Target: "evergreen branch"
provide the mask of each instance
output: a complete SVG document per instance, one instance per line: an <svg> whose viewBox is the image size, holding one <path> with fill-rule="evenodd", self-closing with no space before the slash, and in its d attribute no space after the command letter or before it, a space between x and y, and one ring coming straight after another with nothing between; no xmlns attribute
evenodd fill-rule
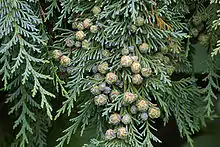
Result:
<svg viewBox="0 0 220 147"><path fill-rule="evenodd" d="M203 98L198 88L194 86L195 79L183 79L179 81L177 81L172 83L172 89L168 90L172 93L169 93L165 99L166 103L169 105L171 113L172 112L173 113L177 123L181 136L186 136L188 141L189 142L191 146L193 146L191 137L189 137L200 129L200 125L198 124L202 124L202 119L206 117L204 110L205 105L203 101L202 100ZM195 119L191 120L193 119L191 118L197 118Z"/></svg>
<svg viewBox="0 0 220 147"><path fill-rule="evenodd" d="M30 142L30 146L34 146L43 147L47 146L47 137L48 129L50 126L50 119L48 119L47 115L43 114L45 113L40 112L38 114L37 112L36 118L36 122L31 125L33 125L32 129L33 127L33 132L35 132L34 135L31 136Z"/></svg>
<svg viewBox="0 0 220 147"><path fill-rule="evenodd" d="M46 8L46 17L44 21L46 21L50 19L50 17L53 17L54 9L58 9L59 11L58 2L57 0L50 0L51 4Z"/></svg>
<svg viewBox="0 0 220 147"><path fill-rule="evenodd" d="M30 97L27 93L25 88L23 87L25 86L21 86L21 95L22 95L20 100L15 106L11 108L11 114L15 109L16 111L21 108L21 113L17 120L15 122L13 129L17 128L20 124L21 125L21 129L20 130L16 136L17 137L15 138L20 140L20 146L23 147L24 147L29 143L27 134L29 133L33 133L33 131L31 127L30 126L30 120L29 122L28 117L31 118L32 121L36 121L36 118L34 113L32 112L31 111L29 107L28 109L27 102L28 97Z"/></svg>
<svg viewBox="0 0 220 147"><path fill-rule="evenodd" d="M63 19L67 17L67 16L70 12L70 11L73 7L73 6L75 3L75 1L69 0L65 0L67 1L62 1L62 5L61 3L62 8L61 13L61 17L60 15L58 19L60 20L56 23L56 24L54 28L54 30L55 30L62 25Z"/></svg>
<svg viewBox="0 0 220 147"><path fill-rule="evenodd" d="M220 40L218 40L217 43L216 48L211 52L211 56L212 58L218 54L219 52L220 54Z"/></svg>
<svg viewBox="0 0 220 147"><path fill-rule="evenodd" d="M6 102L14 103L9 113L14 113L22 110L13 127L14 129L20 126L20 130L17 135L16 138L19 144L19 146L24 147L29 143L30 135L34 133L32 128L30 124L36 120L35 112L31 109L35 108L40 109L40 106L37 101L33 99L38 92L41 94L41 105L42 109L46 107L47 112L48 116L52 119L52 115L51 114L52 108L49 104L48 100L45 96L54 97L54 95L46 90L42 85L42 81L51 80L51 77L40 72L36 70L41 65L46 63L43 59L37 58L34 54L38 53L38 56L41 52L41 46L45 44L37 28L38 24L42 23L35 14L28 2L19 0L12 1L12 0L4 1L0 0L0 11L2 12L0 16L1 28L0 38L5 37L4 41L0 48L1 58L1 62L5 61L5 65L1 67L1 71L5 71L4 82L7 86L5 89L13 91L13 89L16 89L10 96Z"/></svg>
<svg viewBox="0 0 220 147"><path fill-rule="evenodd" d="M122 106L122 97L123 99L122 95L118 96L114 99L117 99L117 102L116 100L114 104L114 102L107 105L106 108L103 109L102 117L106 116L110 116L108 115L113 112L120 111L120 110Z"/></svg>
<svg viewBox="0 0 220 147"><path fill-rule="evenodd" d="M69 144L72 134L74 134L79 127L79 125L83 124L84 125L88 125L89 119L91 117L90 113L91 115L92 110L94 107L92 103L92 100L88 100L90 101L84 102L86 103L81 106L82 109L78 112L80 114L74 118L70 119L71 125L71 126L64 130L64 131L62 132L66 134L56 140L60 143L55 147L60 147L64 146L65 141L68 145ZM81 130L82 132L85 128L85 126L82 126L82 130Z"/></svg>
<svg viewBox="0 0 220 147"><path fill-rule="evenodd" d="M10 77L10 72L9 72L11 68L9 64L8 54L10 53L7 52L1 57L0 62L1 63L3 63L4 61L4 63L0 70L0 75L4 74L2 79L4 82L4 88L5 90L8 84L8 80Z"/></svg>
<svg viewBox="0 0 220 147"><path fill-rule="evenodd" d="M214 64L212 60L210 60L208 75L202 80L209 83L207 85L204 89L203 87L203 93L207 96L204 98L204 102L206 102L206 106L205 109L208 116L211 116L212 111L212 107L214 106L212 99L217 99L217 97L214 91L213 91L214 89L219 91L220 89L220 88L217 82L220 77L220 76L215 73L214 65L212 64Z"/></svg>

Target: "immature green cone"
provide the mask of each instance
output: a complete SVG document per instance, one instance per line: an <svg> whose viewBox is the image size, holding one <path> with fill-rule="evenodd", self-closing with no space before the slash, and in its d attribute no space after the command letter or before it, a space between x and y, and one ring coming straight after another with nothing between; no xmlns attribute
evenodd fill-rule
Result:
<svg viewBox="0 0 220 147"><path fill-rule="evenodd" d="M161 113L160 109L157 107L150 107L148 111L148 113L149 117L153 119L158 118L160 117Z"/></svg>
<svg viewBox="0 0 220 147"><path fill-rule="evenodd" d="M99 83L99 87L98 85L100 91L104 91L105 87L106 87L106 83L104 82L100 84Z"/></svg>
<svg viewBox="0 0 220 147"><path fill-rule="evenodd" d="M140 52L143 53L147 53L149 50L149 45L146 43L142 43L139 47Z"/></svg>
<svg viewBox="0 0 220 147"><path fill-rule="evenodd" d="M89 28L92 24L92 20L87 18L83 21L83 24L85 28Z"/></svg>
<svg viewBox="0 0 220 147"><path fill-rule="evenodd" d="M99 86L93 86L90 90L90 91L93 95L97 95L101 94L101 92L99 88Z"/></svg>
<svg viewBox="0 0 220 147"><path fill-rule="evenodd" d="M106 77L106 81L108 84L112 84L116 82L118 80L118 76L114 73L111 72L107 74Z"/></svg>
<svg viewBox="0 0 220 147"><path fill-rule="evenodd" d="M92 9L93 14L97 15L98 14L101 12L101 8L97 6L94 6Z"/></svg>
<svg viewBox="0 0 220 147"><path fill-rule="evenodd" d="M131 66L131 71L136 74L139 73L140 73L141 69L141 66L139 62L133 62Z"/></svg>
<svg viewBox="0 0 220 147"><path fill-rule="evenodd" d="M105 62L99 65L98 66L98 71L102 74L106 74L109 68L108 69L108 64L109 63Z"/></svg>
<svg viewBox="0 0 220 147"><path fill-rule="evenodd" d="M173 66L168 66L166 69L168 75L170 76L174 73L175 69L175 67Z"/></svg>
<svg viewBox="0 0 220 147"><path fill-rule="evenodd" d="M106 95L102 94L101 94L97 96L96 95L94 99L95 105L100 106L102 106L106 104L107 102L108 97Z"/></svg>
<svg viewBox="0 0 220 147"><path fill-rule="evenodd" d="M123 88L124 84L123 81L120 80L116 80L118 81L114 84L120 88Z"/></svg>
<svg viewBox="0 0 220 147"><path fill-rule="evenodd" d="M59 50L54 50L52 53L52 57L56 60L58 61L61 56L62 56L62 52Z"/></svg>
<svg viewBox="0 0 220 147"><path fill-rule="evenodd" d="M105 57L109 57L111 54L108 50L104 49L103 51L102 49L102 55Z"/></svg>
<svg viewBox="0 0 220 147"><path fill-rule="evenodd" d="M164 56L163 61L165 64L169 64L170 62L170 58L168 56Z"/></svg>
<svg viewBox="0 0 220 147"><path fill-rule="evenodd" d="M133 61L131 57L129 56L122 56L121 59L121 65L124 67L130 67L132 65Z"/></svg>
<svg viewBox="0 0 220 147"><path fill-rule="evenodd" d="M149 106L147 102L144 100L139 100L138 102L137 100L136 106L138 110L139 111L143 112L148 110Z"/></svg>
<svg viewBox="0 0 220 147"><path fill-rule="evenodd" d="M152 70L149 66L149 68L143 68L141 69L141 73L143 77L148 77L152 75Z"/></svg>
<svg viewBox="0 0 220 147"><path fill-rule="evenodd" d="M105 134L105 139L107 140L111 140L115 138L116 138L116 133L115 135L114 130L110 129L108 129Z"/></svg>
<svg viewBox="0 0 220 147"><path fill-rule="evenodd" d="M122 123L126 125L131 123L132 119L130 115L129 114L125 114L122 118Z"/></svg>
<svg viewBox="0 0 220 147"><path fill-rule="evenodd" d="M137 31L137 27L135 25L131 25L130 27L130 31L131 33L135 33Z"/></svg>
<svg viewBox="0 0 220 147"><path fill-rule="evenodd" d="M137 110L138 111L136 106L134 105L132 105L130 109L130 112L133 114L137 114Z"/></svg>
<svg viewBox="0 0 220 147"><path fill-rule="evenodd" d="M117 134L117 138L121 139L125 139L128 135L128 132L126 128L124 127L122 127L118 129Z"/></svg>
<svg viewBox="0 0 220 147"><path fill-rule="evenodd" d="M94 75L94 79L98 81L101 80L103 80L104 76L99 73L97 73Z"/></svg>
<svg viewBox="0 0 220 147"><path fill-rule="evenodd" d="M169 50L169 47L165 46L162 46L160 49L160 50L163 54L167 54Z"/></svg>
<svg viewBox="0 0 220 147"><path fill-rule="evenodd" d="M142 121L146 121L148 118L148 113L144 112L140 114L140 117Z"/></svg>
<svg viewBox="0 0 220 147"><path fill-rule="evenodd" d="M88 50L90 47L90 42L87 40L83 40L82 43L82 48Z"/></svg>
<svg viewBox="0 0 220 147"><path fill-rule="evenodd" d="M115 100L120 94L121 93L117 90L112 90L110 94L110 98L111 100Z"/></svg>
<svg viewBox="0 0 220 147"><path fill-rule="evenodd" d="M92 72L95 73L99 72L98 71L98 66L93 66L92 68Z"/></svg>
<svg viewBox="0 0 220 147"><path fill-rule="evenodd" d="M136 101L138 97L137 96L137 95L129 92L125 92L124 94L123 101L125 104L130 104Z"/></svg>
<svg viewBox="0 0 220 147"><path fill-rule="evenodd" d="M140 85L143 81L143 79L141 75L140 74L136 74L132 76L132 83L136 85Z"/></svg>
<svg viewBox="0 0 220 147"><path fill-rule="evenodd" d="M109 94L111 93L112 89L111 88L106 86L104 89L103 93L108 95Z"/></svg>
<svg viewBox="0 0 220 147"><path fill-rule="evenodd" d="M109 124L118 125L119 124L121 120L121 116L117 113L113 113L115 114L111 114L109 118Z"/></svg>
<svg viewBox="0 0 220 147"><path fill-rule="evenodd" d="M85 29L85 28L82 22L79 22L77 25L77 29L81 31Z"/></svg>
<svg viewBox="0 0 220 147"><path fill-rule="evenodd" d="M194 16L193 15L192 22L195 26L196 26L200 24L201 22L202 24L202 16L198 14Z"/></svg>
<svg viewBox="0 0 220 147"><path fill-rule="evenodd" d="M145 18L143 18L139 16L139 17L136 18L136 20L135 25L139 27L144 25L145 20L143 19Z"/></svg>
<svg viewBox="0 0 220 147"><path fill-rule="evenodd" d="M78 23L77 22L73 22L72 24L72 28L74 29L78 29L77 28Z"/></svg>
<svg viewBox="0 0 220 147"><path fill-rule="evenodd" d="M73 47L74 43L75 42L71 39L67 39L66 42L66 46L69 47Z"/></svg>
<svg viewBox="0 0 220 147"><path fill-rule="evenodd" d="M75 35L76 39L76 40L81 41L85 38L86 35L85 34L83 31L77 31Z"/></svg>
<svg viewBox="0 0 220 147"><path fill-rule="evenodd" d="M192 35L192 37L196 38L199 34L199 30L196 28L192 28L190 31L190 35Z"/></svg>
<svg viewBox="0 0 220 147"><path fill-rule="evenodd" d="M204 45L208 45L209 41L209 36L206 34L202 33L198 36L198 40L200 44Z"/></svg>
<svg viewBox="0 0 220 147"><path fill-rule="evenodd" d="M161 52L158 52L154 54L154 57L159 60L161 60L165 57L164 56Z"/></svg>
<svg viewBox="0 0 220 147"><path fill-rule="evenodd" d="M135 51L135 50L134 46L129 46L128 48L130 53L134 53Z"/></svg>
<svg viewBox="0 0 220 147"><path fill-rule="evenodd" d="M97 33L98 31L98 26L96 25L92 25L90 28L90 32L93 33Z"/></svg>
<svg viewBox="0 0 220 147"><path fill-rule="evenodd" d="M62 56L61 56L60 60L60 64L65 67L66 65L67 67L70 63L70 58L64 55Z"/></svg>
<svg viewBox="0 0 220 147"><path fill-rule="evenodd" d="M81 48L82 47L82 43L80 41L76 41L75 44L76 49L77 48Z"/></svg>
<svg viewBox="0 0 220 147"><path fill-rule="evenodd" d="M129 49L125 47L122 49L122 55L128 55L129 53Z"/></svg>
<svg viewBox="0 0 220 147"><path fill-rule="evenodd" d="M132 61L134 62L138 62L138 58L139 60L138 56L131 56Z"/></svg>

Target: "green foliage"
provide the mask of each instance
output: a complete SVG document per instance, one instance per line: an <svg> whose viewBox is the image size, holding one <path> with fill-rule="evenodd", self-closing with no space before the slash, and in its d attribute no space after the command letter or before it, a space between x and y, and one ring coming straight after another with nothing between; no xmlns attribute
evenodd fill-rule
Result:
<svg viewBox="0 0 220 147"><path fill-rule="evenodd" d="M217 43L216 48L212 51L211 56L213 57L219 53L220 51L220 40L218 40ZM212 28L216 31L217 30L219 25L220 25L220 19L219 18L213 21L213 23ZM218 13L218 18L220 16ZM219 13L219 10L216 12Z"/></svg>
<svg viewBox="0 0 220 147"><path fill-rule="evenodd" d="M156 4L150 2L145 4L137 2L129 4L131 1L126 2L126 7L123 8L124 2L113 2L107 3L103 2L104 8L102 12L97 16L98 23L101 28L101 31L94 35L87 32L91 42L92 46L89 50L75 50L73 58L74 63L72 65L74 67L72 75L68 84L70 95L73 96L69 105L73 104L72 99L76 99L76 95L80 94L80 91L85 91L90 89L90 85L101 83L105 79L101 79L97 81L91 77L85 76L91 71L93 64L99 64L100 60L112 63L111 71L120 70L116 73L123 79L125 86L124 91L128 90L132 92L137 93L139 97L147 96L148 97L153 96L165 113L164 121L167 122L170 115L174 115L176 119L179 124L179 128L183 136L187 136L189 142L192 142L190 137L194 132L199 130L201 120L195 120L195 123L192 123L191 117L196 115L199 110L188 112L189 109L199 103L189 103L196 97L200 97L199 89L192 84L195 82L188 80L188 79L177 87L173 86L172 81L165 71L167 67L163 60L158 60L158 57L151 55L161 46L165 46L169 41L168 39L172 40L172 58L178 57L178 61L183 61L183 64L190 68L190 62L187 63L185 52L179 55L181 43L181 41L186 35L180 31L185 27L185 23L181 23L182 16L180 14L172 12L169 5L164 5L164 3L158 3L157 9L153 11L147 8ZM132 80L130 75L132 73L124 68L121 72L120 61L120 47L125 45L129 46L133 45L135 49L135 53L143 63L143 65L151 67L156 74L156 76L149 78L147 84L137 89L130 83ZM105 146L142 146L147 145L152 146L151 139L155 141L160 142L158 138L152 134L149 124L135 120L134 124L130 126L131 136L127 143L119 140L99 142L98 144L102 144ZM69 21L70 23L73 18L78 17L77 19L82 21L86 18L95 19L96 16L92 16L90 10L92 6L90 2L85 3L85 1L71 2L67 1L63 3L63 10L61 13L60 20L56 26L61 26L62 19L68 14L70 14ZM137 16L141 15L145 9L149 10L148 20L146 25L140 27L134 35L129 33L129 26L136 21ZM121 104L121 97L116 101L109 104L103 109L102 116L108 117L113 111L126 111ZM141 42L147 42L151 48L150 55L143 55L139 53L137 44ZM62 146L65 141L69 142L69 138L74 131L70 131L73 129L66 129L64 132L64 136L58 139L60 142L58 146ZM93 114L87 114L83 112L73 120L75 120L69 128L72 128L80 123L84 125L86 124L79 118L85 118ZM113 47L110 54L108 57L102 56L102 49L106 48L106 44ZM60 43L72 36L68 34L74 34L74 31L63 30L67 32L63 34ZM88 99L89 101L91 99L91 95L81 97L79 95L77 101ZM174 88L175 92L171 93L171 98L165 95L166 91L171 92ZM190 92L186 91L184 96L183 92L187 86L190 86ZM204 121L205 115L204 111L200 111L202 117L200 118ZM137 125L138 124L143 126L139 128L147 128L143 130L136 129ZM181 104L184 103L187 105L181 105L175 110L176 104ZM72 8L72 11L67 11L67 7ZM59 111L64 111L65 107L62 107ZM188 110L184 111L183 107L189 108ZM83 15L78 16L79 11ZM155 28L153 24L158 25L159 26ZM204 108L204 104L198 108ZM84 7L79 10L78 6ZM175 115L180 113L182 115L180 116ZM175 16L176 20L172 20ZM180 64L176 64L177 68ZM178 101L174 101L175 97ZM183 97L181 100L179 96Z"/></svg>
<svg viewBox="0 0 220 147"><path fill-rule="evenodd" d="M220 6L218 1L211 1L210 5L206 6L205 7L205 3L207 1L201 2L201 9L197 10L196 11L195 13L201 12L200 16L202 19L202 21L205 21L207 26L206 27L207 30L204 31L210 38L206 44L202 44L204 45L209 49L208 52L209 59L208 60L208 69L204 71L204 74L206 74L206 77L202 80L207 83L206 87L203 88L202 91L205 96L204 101L206 104L205 110L207 115L207 116L211 116L213 113L212 107L214 106L213 102L213 98L216 99L217 99L216 95L216 91L219 91L218 78L219 80L218 70L217 63L216 65L218 59L214 57L218 54L219 39L218 35L219 33L218 22L218 18L219 16L215 14L219 12Z"/></svg>
<svg viewBox="0 0 220 147"><path fill-rule="evenodd" d="M195 79L183 79L179 81L175 81L173 84L173 88L169 94L168 92L167 101L166 103L170 106L170 109L175 117L176 121L178 122L177 125L182 136L186 136L188 141L191 146L193 146L193 141L190 136L196 132L200 131L200 126L205 124L205 120L206 116L204 107L205 109L205 104L203 101L204 98L202 97L201 90L197 88L195 83Z"/></svg>
<svg viewBox="0 0 220 147"><path fill-rule="evenodd" d="M10 0L0 0L0 10L1 14L0 18L0 22L1 35L0 33L1 45L0 51L1 53L1 73L3 73L4 89L10 91L10 95L6 102L12 104L9 114L17 112L17 119L13 127L14 129L20 126L20 130L17 134L16 139L20 141L20 146L25 146L29 142L29 138L30 134L33 134L33 129L30 124L34 121L37 121L37 118L34 112L34 109L42 109L44 108L47 112L48 117L52 118L52 113L51 115L52 108L48 101L48 97L55 97L54 95L45 89L43 85L44 81L53 79L48 75L44 74L39 67L47 63L48 62L41 57L40 58L42 46L46 44L43 39L38 28L37 27L42 23L41 21L32 9L30 4L27 2L18 0L14 1ZM34 3L32 6L36 6ZM38 99L42 99L39 101Z"/></svg>
<svg viewBox="0 0 220 147"><path fill-rule="evenodd" d="M63 114L69 117L69 126L57 140L57 147L62 147L69 143L73 134L80 130L81 137L89 127L96 127L96 137L90 143L83 146L128 147L139 147L146 146L153 147L154 142L161 143L161 139L154 135L155 131L161 131L153 124L159 120L148 117L147 121L140 120L140 114L131 114L131 104L124 105L125 92L129 92L136 95L138 100L143 100L151 107L158 107L165 125L171 118L175 118L181 137L186 137L190 145L194 146L191 136L200 130L201 126L205 125L207 118L212 118L213 110L213 98L216 98L215 90L220 90L218 83L219 78L218 69L215 65L219 47L219 19L216 13L220 8L219 1L211 1L210 5L207 0L198 1L194 0L180 0L148 1L126 0L122 1L112 0L80 0L76 1L70 0L48 0L44 2L39 1L11 0L0 0L0 73L4 86L3 90L8 92L8 97L6 101L11 107L9 114L14 114L16 118L13 128L18 131L12 146L37 146L42 147L47 146L47 134L53 121L57 120ZM111 99L109 93L105 93L109 99L103 106L97 106L94 100L94 96L89 92L91 88L107 81L105 75L95 73L93 68L105 62L108 63L107 73L112 71L122 85L112 84L108 84L110 90L116 90L120 93L115 99ZM193 72L191 57L191 45L195 40L207 47L210 55L209 71L204 71L206 86L202 87L198 84ZM122 66L122 49L129 49L128 58L132 57L131 62L139 62L142 68L146 68L149 76L145 76L140 72L142 80L140 85L135 84L133 70ZM133 121L127 125L120 123L117 127L109 124L110 115L116 112L120 115L129 114ZM105 137L106 129L113 129L117 132L119 127L126 127L128 135L125 139L115 138L109 141ZM95 31L87 28L72 27L72 23L84 23L84 19L89 19L99 31ZM198 35L190 36L189 33L192 28L200 28ZM139 46L143 43L147 43L147 53L143 53ZM52 104L52 100L56 97L60 98ZM54 57L54 49L58 51ZM62 58L68 59L68 63ZM165 47L167 51L162 51Z"/></svg>
<svg viewBox="0 0 220 147"><path fill-rule="evenodd" d="M206 103L206 107L205 111L206 110L208 115L210 116L213 112L212 108L214 105L212 99L217 99L217 97L215 93L217 93L213 90L220 90L220 88L218 84L218 79L220 76L215 72L216 70L216 68L212 60L210 60L209 68L207 72L207 76L203 79L205 82L208 82L207 86L203 89L203 91L206 95L205 99L204 100L207 104Z"/></svg>

